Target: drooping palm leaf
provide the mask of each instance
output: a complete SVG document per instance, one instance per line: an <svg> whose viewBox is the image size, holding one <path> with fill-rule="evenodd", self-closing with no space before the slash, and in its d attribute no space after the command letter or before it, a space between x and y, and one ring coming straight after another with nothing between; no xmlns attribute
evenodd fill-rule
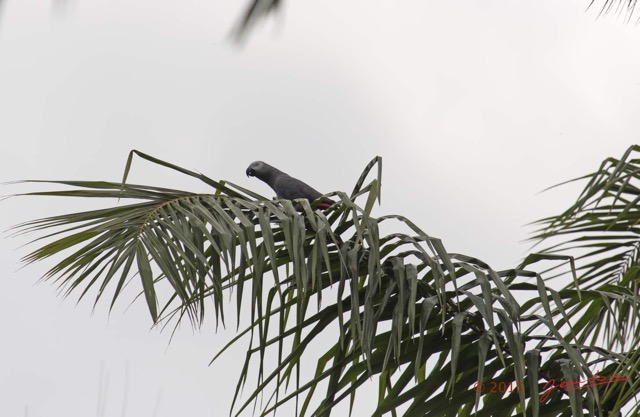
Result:
<svg viewBox="0 0 640 417"><path fill-rule="evenodd" d="M537 396L549 378L592 377L591 364L602 363L626 375L638 370L638 355L617 353L599 347L585 337L602 311L620 300L627 302L635 296L621 287L553 290L547 287L540 274L522 269L497 271L474 257L448 253L440 240L433 238L403 216L372 217L371 210L380 193L381 159L376 157L365 169L351 194L333 193L339 201L325 213L306 201L271 201L231 183L215 180L134 150L129 157L122 183L75 181L49 181L71 189L28 193L39 196L119 199L133 203L103 209L51 217L22 224L16 230L47 233L36 241L43 245L25 257L27 263L62 255L44 278L56 280L68 293L79 293L81 299L96 287L95 303L110 293L111 305L122 296L124 285L136 276L154 323L188 317L197 325L205 319L211 302L214 316L224 323L224 291L236 290L236 316L240 323L243 303L250 298L250 325L225 347L235 346L248 334L249 345L232 404L240 415L264 394L263 415L295 399L298 415L326 416L340 403L347 400L352 408L357 390L374 375L379 379L379 397L374 415L403 413L410 416L471 415L472 411L491 416L531 413L536 416L581 415L583 408L595 416L627 404L638 391L637 381L603 392L606 404L594 387L577 392L557 391L540 405ZM126 183L134 155L205 182L215 190L211 195ZM505 397L472 390L477 381L515 381L528 389ZM380 235L380 222L396 222L411 232ZM240 391L251 378L257 378L255 389L241 400ZM300 369L317 360L314 376L305 380ZM532 301L519 305L515 292L522 292ZM319 344L325 352L314 359L311 347ZM377 165L377 177L365 183ZM327 334L336 334L334 341L327 341ZM530 256L528 263L545 258Z"/></svg>
<svg viewBox="0 0 640 417"><path fill-rule="evenodd" d="M575 307L570 314L578 314L580 310L590 309L598 315L587 315L599 318L591 323L583 319L579 324L578 333L573 336L582 339L604 335L608 346L635 347L640 343L639 310L640 254L638 250L640 243L640 210L638 204L640 200L640 161L637 157L640 147L634 146L628 149L620 159L607 158L595 172L576 180L586 180L587 184L575 203L561 214L538 221L539 229L533 239L553 242L542 251L546 253L562 253L575 255L579 280L566 287L597 291L597 296L574 303L570 307Z"/></svg>
<svg viewBox="0 0 640 417"><path fill-rule="evenodd" d="M242 16L233 32L236 40L239 40L243 38L259 20L278 10L281 5L281 0L250 0L242 15Z"/></svg>

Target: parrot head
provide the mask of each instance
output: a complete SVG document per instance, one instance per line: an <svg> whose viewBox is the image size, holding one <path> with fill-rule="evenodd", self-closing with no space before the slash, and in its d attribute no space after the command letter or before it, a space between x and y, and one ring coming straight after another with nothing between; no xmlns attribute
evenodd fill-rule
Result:
<svg viewBox="0 0 640 417"><path fill-rule="evenodd" d="M269 165L261 161L256 161L252 163L251 163L247 169L245 174L249 177L251 177L258 176L260 179L261 174L267 173L264 171L268 171Z"/></svg>

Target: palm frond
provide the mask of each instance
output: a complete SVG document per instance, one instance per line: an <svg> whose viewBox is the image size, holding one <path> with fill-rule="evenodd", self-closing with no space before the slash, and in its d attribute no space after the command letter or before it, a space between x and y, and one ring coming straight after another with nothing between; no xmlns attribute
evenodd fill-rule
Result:
<svg viewBox="0 0 640 417"><path fill-rule="evenodd" d="M282 3L282 0L250 0L242 16L232 34L237 41L243 39L257 22L262 19L278 10Z"/></svg>
<svg viewBox="0 0 640 417"><path fill-rule="evenodd" d="M603 363L628 376L638 369L638 354L618 354L600 347L586 335L599 325L595 319L623 301L628 303L635 295L620 285L598 288L567 288L557 292L547 286L541 275L524 269L498 271L474 257L449 253L441 241L428 235L411 221L399 215L371 216L374 201L380 201L381 159L376 157L366 166L351 195L336 191L337 203L325 212L306 201L270 200L228 182L215 180L137 151L130 152L122 183L91 181L45 181L67 188L54 191L35 191L25 195L57 197L108 198L131 203L32 221L17 226L16 233L37 232L39 247L24 258L27 263L62 256L44 277L82 298L94 291L94 303L109 295L111 307L122 296L124 286L136 277L154 323L179 322L187 316L196 326L205 319L212 303L215 318L225 324L225 292L236 289L236 318L240 324L243 304L250 300L250 323L214 359L248 335L248 346L232 405L238 416L262 398L268 399L259 405L264 416L295 400L298 415L329 416L334 408L347 400L351 410L359 387L377 375L379 398L373 415L437 415L511 415L515 413L543 416L586 411L601 416L605 406L615 409L630 402L638 391L637 380L611 390L555 391L541 404L537 396L544 391L545 380L593 375L590 366ZM126 183L134 155L202 181L216 190L209 194ZM503 397L472 389L481 381L512 381L528 389ZM312 346L322 347L312 376L306 380L301 369L314 359ZM393 224L409 232L381 235L381 222ZM527 262L571 259L564 255L531 256ZM254 377L257 385L245 398L241 398L242 388ZM520 306L515 293L523 292L529 301ZM561 219L549 227L569 224Z"/></svg>
<svg viewBox="0 0 640 417"><path fill-rule="evenodd" d="M542 251L549 254L561 253L575 255L578 278L566 289L592 290L595 295L571 305L571 316L578 316L589 310L594 314L587 317L598 318L596 322L579 321L578 333L572 336L582 340L604 335L608 346L636 346L640 340L638 304L640 300L638 287L640 266L640 210L637 205L640 200L640 161L637 157L640 147L632 145L620 159L607 158L596 171L577 180L586 180L587 184L574 204L561 214L543 219L536 223L540 227L532 239L552 243Z"/></svg>
<svg viewBox="0 0 640 417"><path fill-rule="evenodd" d="M591 1L588 7L590 8L599 5L599 16L609 14L614 14L622 17L629 22L634 16L636 12L637 0L604 0L600 1L592 0Z"/></svg>

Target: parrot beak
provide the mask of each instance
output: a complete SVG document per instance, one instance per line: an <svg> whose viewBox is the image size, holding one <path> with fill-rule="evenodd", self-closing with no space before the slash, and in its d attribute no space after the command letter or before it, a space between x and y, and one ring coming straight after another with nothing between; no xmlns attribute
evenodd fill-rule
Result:
<svg viewBox="0 0 640 417"><path fill-rule="evenodd" d="M250 166L248 169L247 167L246 173L247 177L250 177L255 176L255 172Z"/></svg>

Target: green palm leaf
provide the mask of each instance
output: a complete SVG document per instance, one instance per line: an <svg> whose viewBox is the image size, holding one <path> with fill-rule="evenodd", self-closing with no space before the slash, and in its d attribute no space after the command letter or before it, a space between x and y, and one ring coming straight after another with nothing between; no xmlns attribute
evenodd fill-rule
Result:
<svg viewBox="0 0 640 417"><path fill-rule="evenodd" d="M576 315L580 310L589 309L599 317L592 325L583 319L579 324L586 332L579 332L573 336L583 340L589 335L604 335L608 347L634 347L640 343L640 334L638 304L638 291L640 255L638 249L640 243L638 223L640 219L638 204L640 200L640 161L637 157L640 147L634 146L627 150L621 159L607 158L597 171L580 179L587 180L587 184L575 204L559 215L543 219L537 223L540 227L534 239L554 242L542 251L551 254L557 253L576 254L576 268L580 278L567 288L598 291L598 295L578 303L569 314Z"/></svg>
<svg viewBox="0 0 640 417"><path fill-rule="evenodd" d="M236 289L236 316L240 324L243 304L250 300L250 323L214 359L249 335L246 359L241 369L232 406L237 415L246 412L260 397L263 416L294 400L298 415L328 416L345 399L353 410L357 391L374 376L378 376L379 396L374 415L442 416L465 415L532 415L536 416L581 415L584 409L597 416L633 401L638 389L637 378L626 384L611 385L605 390L555 391L541 404L538 397L548 379L591 377L593 364L606 365L607 371L636 376L639 362L637 352L616 353L588 336L602 327L601 317L617 317L617 340L627 341L631 305L637 297L631 286L638 281L628 275L634 266L623 264L619 281L612 281L607 267L596 270L579 262L574 270L574 284L558 291L548 287L541 274L524 269L539 261L574 261L563 252L563 243L542 255L530 256L519 269L498 271L474 257L448 253L441 241L428 235L404 216L371 216L374 201L380 201L381 158L368 163L350 195L336 191L337 203L325 213L306 201L272 201L228 182L215 180L137 151L131 151L121 183L74 181L48 181L67 189L33 192L26 195L118 199L117 206L36 220L17 226L16 233L34 231L43 235L35 240L40 246L25 257L27 264L53 257L60 259L43 278L55 280L67 294L73 293L82 298L95 291L95 304L108 293L112 307L135 277L154 323L178 323L186 316L197 326L205 319L212 304L214 317L225 324L225 292ZM213 188L211 195L126 183L134 155L202 181ZM589 185L605 187L614 200L608 211L623 210L606 218L629 218L634 208L619 208L622 201L634 202L629 176L633 168L615 167L626 188L598 172ZM586 191L573 210L558 218L544 220L538 238L545 239L588 230L571 222L599 193ZM527 389L503 397L471 389L479 381L512 381ZM380 234L381 222L409 229L409 233ZM256 386L244 399L239 394L255 372ZM314 375L305 381L300 369L315 361ZM601 259L616 266L622 262L614 256ZM314 358L312 346L320 346L324 353ZM613 313L627 305L624 318ZM611 224L595 226L606 234ZM529 301L521 304L516 301L521 294ZM327 343L326 332L337 335ZM589 244L587 239L570 243Z"/></svg>

